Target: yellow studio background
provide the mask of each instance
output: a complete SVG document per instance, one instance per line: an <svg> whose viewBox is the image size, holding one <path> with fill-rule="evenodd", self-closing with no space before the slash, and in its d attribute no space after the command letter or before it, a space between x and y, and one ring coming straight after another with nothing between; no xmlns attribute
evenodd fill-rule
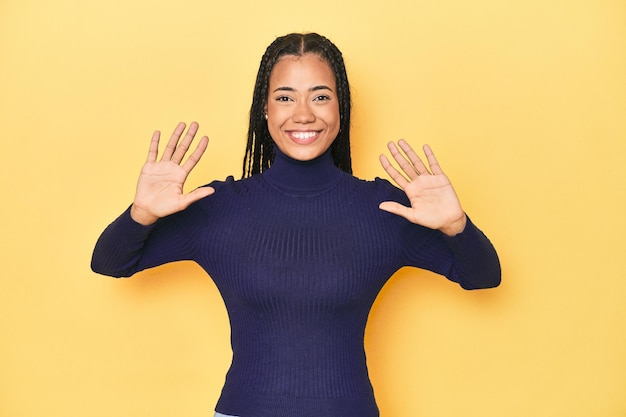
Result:
<svg viewBox="0 0 626 417"><path fill-rule="evenodd" d="M344 53L354 93L353 153L355 173L363 179L386 175L376 160L388 141L403 137L416 146L430 142L456 188L466 211L494 242L503 262L503 284L497 290L466 292L439 276L404 268L386 286L371 312L366 338L369 366L382 416L626 417L626 276L623 266L626 243L626 3L622 0L456 0L322 1L303 3L281 0L239 2L102 0L0 0L1 259L0 298L0 416L7 417L210 417L230 361L228 317L215 286L194 263L173 264L144 272L126 281L94 275L89 268L91 250L101 230L131 203L135 184L153 130L161 129L167 137L178 121L196 121L211 140L207 154L189 180L189 188L231 175L240 176L248 112L256 70L264 49L276 36L295 31L317 31L331 38Z"/></svg>

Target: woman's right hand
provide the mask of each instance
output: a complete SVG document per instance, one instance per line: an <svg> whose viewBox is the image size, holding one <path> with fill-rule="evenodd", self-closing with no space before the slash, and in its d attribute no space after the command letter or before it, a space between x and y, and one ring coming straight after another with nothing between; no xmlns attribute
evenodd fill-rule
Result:
<svg viewBox="0 0 626 417"><path fill-rule="evenodd" d="M151 141L147 160L142 169L138 181L135 198L130 213L132 218L137 222L144 225L151 225L160 218L183 210L194 202L214 193L213 187L204 187L198 188L186 194L182 193L185 181L204 153L208 144L208 137L203 136L196 148L186 161L182 163L183 158L189 149L199 128L197 122L192 122L182 140L180 139L186 127L185 123L180 122L176 127L160 159L157 161L160 136L160 131L155 131Z"/></svg>

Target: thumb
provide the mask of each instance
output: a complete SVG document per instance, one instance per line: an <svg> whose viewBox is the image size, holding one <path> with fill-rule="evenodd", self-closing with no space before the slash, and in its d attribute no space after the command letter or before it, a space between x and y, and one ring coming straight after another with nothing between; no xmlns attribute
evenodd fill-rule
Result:
<svg viewBox="0 0 626 417"><path fill-rule="evenodd" d="M184 202L185 207L186 207L197 201L198 201L214 193L215 191L213 187L201 187L194 190L183 196Z"/></svg>
<svg viewBox="0 0 626 417"><path fill-rule="evenodd" d="M410 218L410 209L407 207L400 204L396 202L390 201L387 201L380 203L379 208L384 211L390 212L390 213L398 215L407 219L408 221Z"/></svg>

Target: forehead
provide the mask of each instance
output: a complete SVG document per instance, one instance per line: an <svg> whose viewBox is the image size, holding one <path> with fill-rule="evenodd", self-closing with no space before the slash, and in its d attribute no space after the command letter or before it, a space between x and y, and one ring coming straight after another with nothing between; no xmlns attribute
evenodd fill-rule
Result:
<svg viewBox="0 0 626 417"><path fill-rule="evenodd" d="M317 85L322 84L335 86L335 76L330 66L327 61L318 55L314 54L305 54L301 56L289 55L281 57L274 66L270 75L270 85L279 84L313 84Z"/></svg>

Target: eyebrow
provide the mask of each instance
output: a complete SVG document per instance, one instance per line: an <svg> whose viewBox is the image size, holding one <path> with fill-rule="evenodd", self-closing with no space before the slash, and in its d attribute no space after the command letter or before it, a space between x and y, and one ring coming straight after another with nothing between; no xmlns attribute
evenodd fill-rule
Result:
<svg viewBox="0 0 626 417"><path fill-rule="evenodd" d="M325 85L319 85L313 87L308 90L310 92L322 90L328 90L332 92L334 91L329 87ZM283 91L296 92L297 90L291 87L283 86L284 87L279 87L274 90L274 92L281 91Z"/></svg>

